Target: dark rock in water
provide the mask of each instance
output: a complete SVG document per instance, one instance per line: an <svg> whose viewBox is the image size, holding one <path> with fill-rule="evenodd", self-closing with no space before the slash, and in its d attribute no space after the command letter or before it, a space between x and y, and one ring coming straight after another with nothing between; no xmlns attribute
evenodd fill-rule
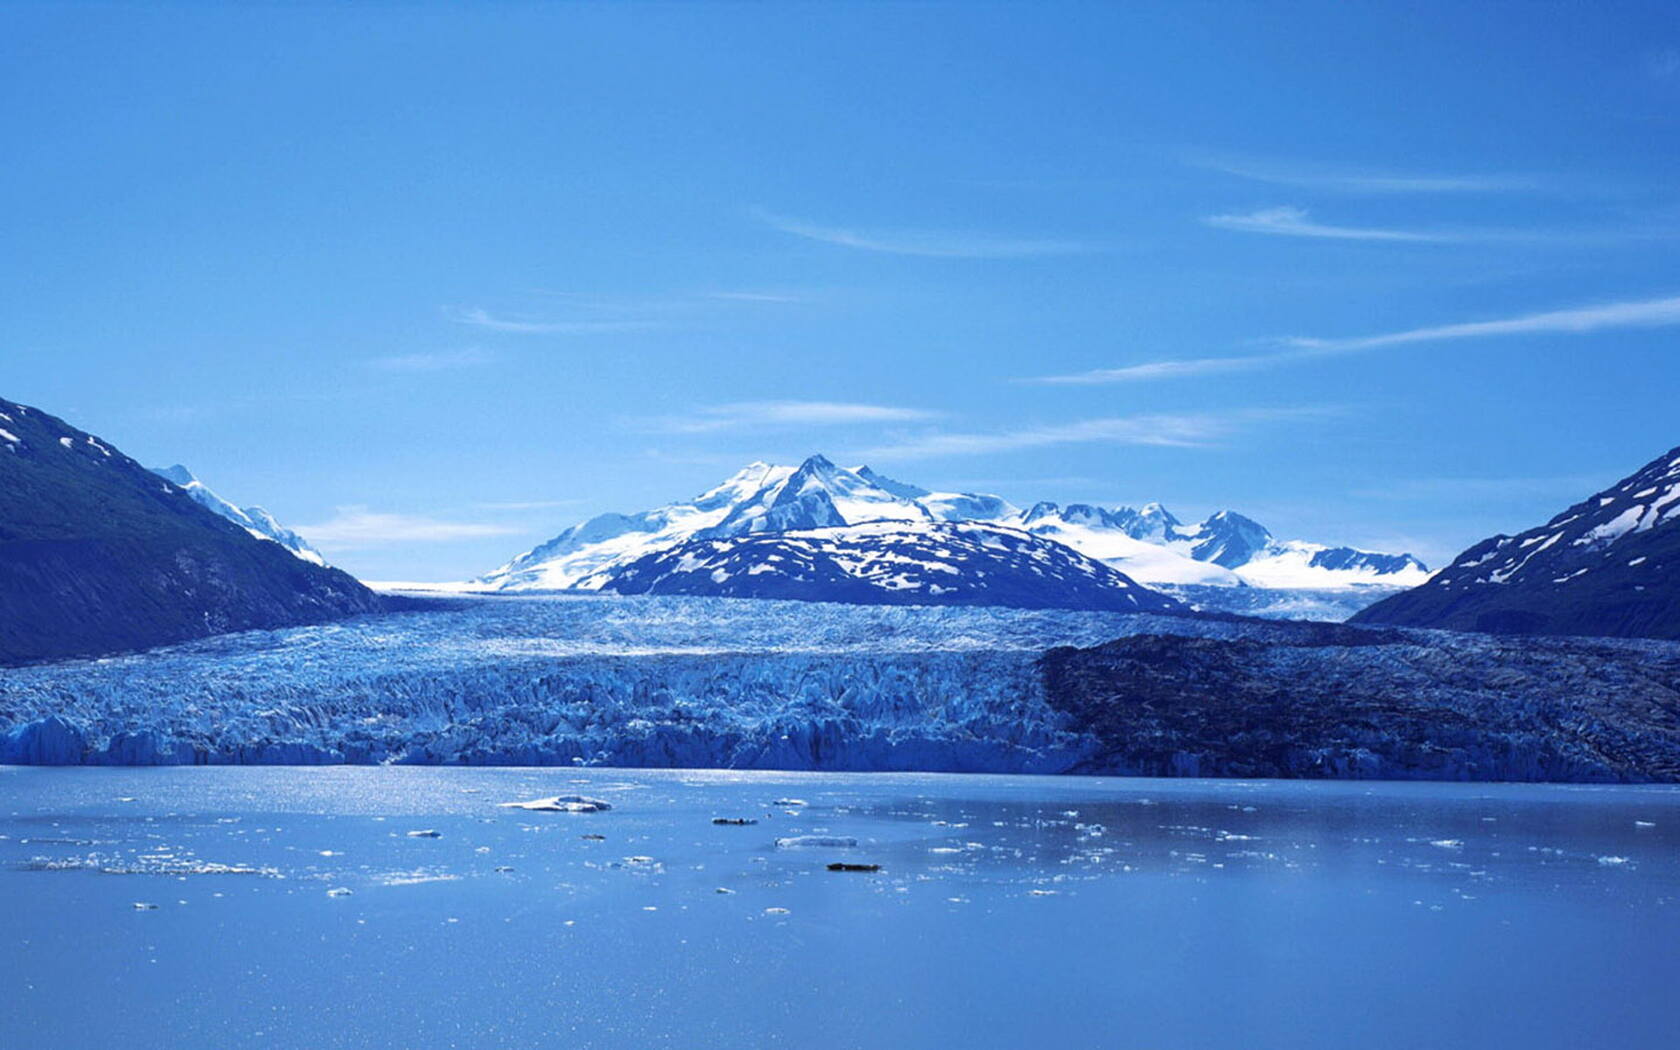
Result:
<svg viewBox="0 0 1680 1050"><path fill-rule="evenodd" d="M305 562L274 542L259 539L197 503L193 498L96 437L35 409L0 398L0 665L131 650L232 631L315 623L394 606L345 573Z"/></svg>
<svg viewBox="0 0 1680 1050"><path fill-rule="evenodd" d="M1627 478L1560 513L1545 524L1513 536L1495 536L1471 547L1426 583L1382 600L1353 616L1354 622L1514 634L1583 635L1680 639L1680 449L1674 448Z"/></svg>
<svg viewBox="0 0 1680 1050"><path fill-rule="evenodd" d="M757 819L749 818L724 818L720 817L712 819L712 824L716 825L743 826L754 825L758 823Z"/></svg>
<svg viewBox="0 0 1680 1050"><path fill-rule="evenodd" d="M1417 634L1317 625L1297 633L1234 640L1143 634L1091 648L1054 648L1040 662L1047 702L1096 740L1096 752L1074 772L1161 776L1553 781L1680 781L1680 649L1660 643L1502 640L1473 635Z"/></svg>
<svg viewBox="0 0 1680 1050"><path fill-rule="evenodd" d="M881 868L880 864L835 862L827 864L827 870L833 872L879 872Z"/></svg>

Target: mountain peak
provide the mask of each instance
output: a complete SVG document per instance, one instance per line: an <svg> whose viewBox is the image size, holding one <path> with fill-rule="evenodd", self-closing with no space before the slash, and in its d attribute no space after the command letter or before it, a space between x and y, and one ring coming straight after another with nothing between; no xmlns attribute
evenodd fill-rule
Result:
<svg viewBox="0 0 1680 1050"><path fill-rule="evenodd" d="M192 484L198 480L190 470L180 463L164 468L151 468L152 472L178 486L185 487Z"/></svg>
<svg viewBox="0 0 1680 1050"><path fill-rule="evenodd" d="M1574 505L1543 524L1515 535L1495 535L1467 549L1425 584L1379 602L1358 615L1361 622L1507 633L1566 634L1680 639L1680 593L1674 583L1680 560L1680 448L1672 449L1615 484Z"/></svg>

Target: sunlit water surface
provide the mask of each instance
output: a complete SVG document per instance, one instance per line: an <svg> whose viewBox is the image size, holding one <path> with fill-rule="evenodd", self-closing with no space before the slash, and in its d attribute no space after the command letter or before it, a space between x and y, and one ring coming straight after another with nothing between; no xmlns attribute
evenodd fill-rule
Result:
<svg viewBox="0 0 1680 1050"><path fill-rule="evenodd" d="M1680 1046L1680 792L1662 788L1178 781L963 776L424 768L0 769L0 1044L18 1047L722 1047L1549 1048ZM609 800L611 811L568 815L503 808L498 803L571 793ZM778 837L856 838L856 847L777 847ZM876 873L828 871L833 861L881 865Z"/></svg>

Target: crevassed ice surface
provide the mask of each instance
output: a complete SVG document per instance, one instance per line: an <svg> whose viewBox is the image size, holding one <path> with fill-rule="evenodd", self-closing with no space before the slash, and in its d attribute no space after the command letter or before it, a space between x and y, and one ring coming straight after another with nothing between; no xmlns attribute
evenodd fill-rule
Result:
<svg viewBox="0 0 1680 1050"><path fill-rule="evenodd" d="M94 752L113 747L105 761L250 762L463 762L481 764L608 763L618 765L1047 772L1069 768L1088 747L1044 701L1034 663L1045 648L1061 644L1089 645L1141 631L1231 633L1238 627L1175 617L1048 610L856 606L757 600L583 596L444 600L431 611L363 617L320 626L236 634L127 656L7 670L0 678L0 731L59 715L85 729Z"/></svg>
<svg viewBox="0 0 1680 1050"><path fill-rule="evenodd" d="M1135 1047L1168 1050L1666 1047L1680 1045L1672 982L1680 967L1680 792L1667 788L1167 781L975 776L379 767L0 770L0 1031L7 1046L370 1048L696 1047L907 1048ZM610 803L603 813L532 813L499 804L573 792ZM855 840L856 846L776 846L777 839ZM829 872L831 862L881 865L877 872Z"/></svg>

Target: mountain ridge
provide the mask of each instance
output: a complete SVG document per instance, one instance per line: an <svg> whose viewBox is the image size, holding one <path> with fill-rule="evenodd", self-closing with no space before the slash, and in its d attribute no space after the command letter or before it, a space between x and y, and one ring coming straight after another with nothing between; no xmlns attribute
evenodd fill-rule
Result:
<svg viewBox="0 0 1680 1050"><path fill-rule="evenodd" d="M985 523L1022 529L1107 564L1141 584L1296 589L1408 586L1427 578L1428 568L1410 554L1390 554L1297 541L1277 541L1258 523L1232 511L1222 511L1188 527L1158 502L1138 508L1038 502L1024 510L993 494L938 492L886 476L866 464L848 469L819 454L793 467L754 462L698 497L631 514L608 513L580 522L474 581L495 590L595 590L610 586L614 574L636 560L693 540L857 525L878 519L925 526L943 522Z"/></svg>
<svg viewBox="0 0 1680 1050"><path fill-rule="evenodd" d="M232 523L102 440L38 409L0 398L0 665L126 651L232 631L309 624L392 607L394 602L376 595L341 570L314 565Z"/></svg>
<svg viewBox="0 0 1680 1050"><path fill-rule="evenodd" d="M1513 535L1494 535L1468 548L1423 586L1385 598L1354 617L1357 622L1505 633L1586 635L1680 639L1680 588L1672 582L1680 561L1680 447L1675 447L1614 484L1565 509L1545 523Z"/></svg>

